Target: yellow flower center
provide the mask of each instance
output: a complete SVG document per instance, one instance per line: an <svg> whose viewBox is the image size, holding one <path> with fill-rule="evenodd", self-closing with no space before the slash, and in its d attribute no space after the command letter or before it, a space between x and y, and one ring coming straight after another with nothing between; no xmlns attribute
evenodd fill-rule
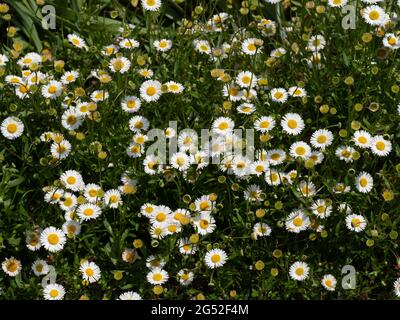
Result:
<svg viewBox="0 0 400 320"><path fill-rule="evenodd" d="M210 209L210 205L208 201L204 201L200 203L200 209L203 211L209 210Z"/></svg>
<svg viewBox="0 0 400 320"><path fill-rule="evenodd" d="M94 270L91 268L87 268L85 271L86 275L90 277L94 275Z"/></svg>
<svg viewBox="0 0 400 320"><path fill-rule="evenodd" d="M90 189L88 193L90 197L96 197L97 195L97 190L95 189Z"/></svg>
<svg viewBox="0 0 400 320"><path fill-rule="evenodd" d="M327 279L326 281L325 279L325 285L330 288L332 287L333 283L331 279Z"/></svg>
<svg viewBox="0 0 400 320"><path fill-rule="evenodd" d="M299 217L294 218L293 220L293 224L297 227L298 227L302 226L303 222L303 219L302 218L298 216Z"/></svg>
<svg viewBox="0 0 400 320"><path fill-rule="evenodd" d="M148 87L146 90L146 94L150 96L151 96L155 95L157 91L155 87Z"/></svg>
<svg viewBox="0 0 400 320"><path fill-rule="evenodd" d="M395 45L397 42L396 38L392 37L388 39L388 43L391 45Z"/></svg>
<svg viewBox="0 0 400 320"><path fill-rule="evenodd" d="M161 281L163 277L162 274L158 273L157 273L153 275L153 280L157 282ZM147 0L149 1L151 0Z"/></svg>
<svg viewBox="0 0 400 320"><path fill-rule="evenodd" d="M48 242L52 245L57 245L59 242L59 237L58 235L53 233L53 234L48 235Z"/></svg>
<svg viewBox="0 0 400 320"><path fill-rule="evenodd" d="M258 165L255 167L255 171L258 172L263 172L264 170L264 166L260 165Z"/></svg>
<svg viewBox="0 0 400 320"><path fill-rule="evenodd" d="M49 293L49 295L53 298L54 298L58 297L59 293L60 292L56 289L52 289Z"/></svg>
<svg viewBox="0 0 400 320"><path fill-rule="evenodd" d="M366 144L367 142L367 138L363 136L359 136L361 137L358 137L358 142L361 144Z"/></svg>
<svg viewBox="0 0 400 320"><path fill-rule="evenodd" d="M94 214L94 210L91 208L86 208L83 212L84 215L87 216L92 216Z"/></svg>
<svg viewBox="0 0 400 320"><path fill-rule="evenodd" d="M68 177L66 181L67 181L67 183L71 185L75 184L77 180L74 176L69 176L71 177Z"/></svg>
<svg viewBox="0 0 400 320"><path fill-rule="evenodd" d="M300 267L298 268L297 268L295 272L297 274L295 275L302 276L304 273L304 269Z"/></svg>
<svg viewBox="0 0 400 320"><path fill-rule="evenodd" d="M351 222L352 226L355 227L355 228L360 226L361 222L362 221L358 218L353 218Z"/></svg>
<svg viewBox="0 0 400 320"><path fill-rule="evenodd" d="M284 96L283 93L278 91L279 92L275 92L274 95L274 96L276 99L280 99Z"/></svg>
<svg viewBox="0 0 400 320"><path fill-rule="evenodd" d="M48 90L49 93L52 94L56 93L57 89L57 87L53 85L49 87Z"/></svg>
<svg viewBox="0 0 400 320"><path fill-rule="evenodd" d="M220 130L224 130L228 129L229 126L227 122L221 122L218 126L218 127Z"/></svg>
<svg viewBox="0 0 400 320"><path fill-rule="evenodd" d="M144 125L143 122L139 121L137 121L134 126L136 129L142 129Z"/></svg>
<svg viewBox="0 0 400 320"><path fill-rule="evenodd" d="M13 260L9 260L6 264L6 268L9 272L13 272L17 271L18 267L18 263L17 262Z"/></svg>
<svg viewBox="0 0 400 320"><path fill-rule="evenodd" d="M295 149L295 153L301 156L305 154L306 153L306 149L304 147L300 146Z"/></svg>
<svg viewBox="0 0 400 320"><path fill-rule="evenodd" d="M68 124L73 125L77 122L77 117L74 115L70 115L69 117L68 115L67 122Z"/></svg>
<svg viewBox="0 0 400 320"><path fill-rule="evenodd" d="M77 38L73 38L72 41L73 44L76 45L80 45L80 40Z"/></svg>
<svg viewBox="0 0 400 320"><path fill-rule="evenodd" d="M318 143L322 144L326 142L327 141L327 137L325 135L322 135L318 136L316 140L317 140Z"/></svg>
<svg viewBox="0 0 400 320"><path fill-rule="evenodd" d="M290 119L287 123L287 124L290 129L294 129L297 128L298 125L296 120Z"/></svg>
<svg viewBox="0 0 400 320"><path fill-rule="evenodd" d="M379 151L383 151L385 148L385 143L381 141L379 141L376 143L376 147Z"/></svg>
<svg viewBox="0 0 400 320"><path fill-rule="evenodd" d="M266 121L261 121L260 124L260 128L266 129L267 128L270 126L270 122L265 120Z"/></svg>
<svg viewBox="0 0 400 320"><path fill-rule="evenodd" d="M247 85L250 84L251 80L252 79L248 76L244 76L242 79L242 82Z"/></svg>
<svg viewBox="0 0 400 320"><path fill-rule="evenodd" d="M368 180L365 178L361 178L359 181L360 186L362 187L366 187L368 184Z"/></svg>
<svg viewBox="0 0 400 320"><path fill-rule="evenodd" d="M374 21L375 20L379 19L380 15L380 13L376 10L372 10L369 14L369 18Z"/></svg>
<svg viewBox="0 0 400 320"><path fill-rule="evenodd" d="M207 220L203 219L201 220L200 221L199 226L203 229L207 229L208 225L209 227L209 222Z"/></svg>
<svg viewBox="0 0 400 320"><path fill-rule="evenodd" d="M249 45L248 43L247 49L250 51L256 51L256 47L255 44L251 43Z"/></svg>
<svg viewBox="0 0 400 320"><path fill-rule="evenodd" d="M169 84L169 90L172 91L178 91L179 90L179 86L175 84L171 84L170 86Z"/></svg>
<svg viewBox="0 0 400 320"><path fill-rule="evenodd" d="M214 263L216 263L220 262L221 258L220 255L216 254L214 254L213 256L212 254L211 261Z"/></svg>
<svg viewBox="0 0 400 320"><path fill-rule="evenodd" d="M15 133L17 130L17 125L15 123L11 123L7 125L7 131L11 134Z"/></svg>
<svg viewBox="0 0 400 320"><path fill-rule="evenodd" d="M116 195L111 195L109 199L111 203L117 203L118 201L118 196Z"/></svg>
<svg viewBox="0 0 400 320"><path fill-rule="evenodd" d="M166 214L163 212L161 212L156 215L156 219L158 222L162 222L166 220Z"/></svg>

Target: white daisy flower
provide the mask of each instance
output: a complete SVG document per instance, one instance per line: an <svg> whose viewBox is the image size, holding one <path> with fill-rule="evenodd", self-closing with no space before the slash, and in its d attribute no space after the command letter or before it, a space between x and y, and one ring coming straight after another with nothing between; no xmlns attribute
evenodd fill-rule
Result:
<svg viewBox="0 0 400 320"><path fill-rule="evenodd" d="M386 20L386 14L384 10L380 7L376 5L372 5L365 8L362 15L366 23L367 23L373 26L382 26L385 24Z"/></svg>
<svg viewBox="0 0 400 320"><path fill-rule="evenodd" d="M197 250L197 246L190 241L189 240L188 238L183 238L178 240L178 246L180 253L186 255L190 255L194 254Z"/></svg>
<svg viewBox="0 0 400 320"><path fill-rule="evenodd" d="M384 46L392 49L395 50L400 48L400 37L399 37L392 33L386 33L384 38L383 39L383 44Z"/></svg>
<svg viewBox="0 0 400 320"><path fill-rule="evenodd" d="M41 232L40 239L41 245L47 250L53 253L57 252L62 250L66 242L66 238L64 232L61 230L54 227L48 227Z"/></svg>
<svg viewBox="0 0 400 320"><path fill-rule="evenodd" d="M95 90L90 96L91 100L95 102L101 102L107 100L109 96L109 93L107 91L103 90Z"/></svg>
<svg viewBox="0 0 400 320"><path fill-rule="evenodd" d="M319 129L313 133L310 139L310 141L311 145L315 148L321 149L325 149L327 147L332 144L334 138L332 132L328 130L324 129Z"/></svg>
<svg viewBox="0 0 400 320"><path fill-rule="evenodd" d="M94 204L90 203L85 203L87 204L83 204L78 207L77 212L78 217L85 221L98 218L101 214L102 212L100 207Z"/></svg>
<svg viewBox="0 0 400 320"><path fill-rule="evenodd" d="M52 143L50 150L53 157L59 160L60 160L64 159L68 157L71 151L71 145L69 141L67 140L63 140L59 143L55 142Z"/></svg>
<svg viewBox="0 0 400 320"><path fill-rule="evenodd" d="M253 232L257 237L261 236L261 237L265 236L269 236L270 235L272 230L271 229L266 223L262 223L258 222L253 227Z"/></svg>
<svg viewBox="0 0 400 320"><path fill-rule="evenodd" d="M160 98L162 93L161 89L161 85L162 86L160 82L155 80L148 80L144 82L143 82L140 87L140 97L144 100L148 102L151 102L156 101Z"/></svg>
<svg viewBox="0 0 400 320"><path fill-rule="evenodd" d="M165 283L169 278L168 273L164 270L160 268L154 268L147 274L147 278L146 276L148 282L153 285L161 285Z"/></svg>
<svg viewBox="0 0 400 320"><path fill-rule="evenodd" d="M327 203L325 200L321 199L317 199L312 205L310 209L312 213L320 218L324 219L330 216L332 211L332 206L327 204Z"/></svg>
<svg viewBox="0 0 400 320"><path fill-rule="evenodd" d="M79 76L79 72L75 71L66 71L61 78L61 83L65 85L75 82L78 78Z"/></svg>
<svg viewBox="0 0 400 320"><path fill-rule="evenodd" d="M160 9L161 5L161 0L141 0L141 3L144 9L148 11L158 11Z"/></svg>
<svg viewBox="0 0 400 320"><path fill-rule="evenodd" d="M197 231L200 235L205 235L213 232L216 228L215 220L211 215L210 213L204 212L199 215L196 216L193 220L193 224Z"/></svg>
<svg viewBox="0 0 400 320"><path fill-rule="evenodd" d="M92 203L96 203L97 201L101 200L102 196L100 194L102 190L100 186L96 184L92 183L88 184L87 184L84 189L84 196L88 202Z"/></svg>
<svg viewBox="0 0 400 320"><path fill-rule="evenodd" d="M328 5L331 7L337 7L341 8L345 6L346 5L348 0L328 0Z"/></svg>
<svg viewBox="0 0 400 320"><path fill-rule="evenodd" d="M21 68L28 67L28 68L34 64L40 64L42 61L42 56L39 54L35 52L30 52L23 57L18 60L17 63ZM23 75L26 76L28 75Z"/></svg>
<svg viewBox="0 0 400 320"><path fill-rule="evenodd" d="M110 189L112 190L108 190L104 195L104 203L110 207L111 208L118 208L123 203L121 198L121 194L119 190L115 189Z"/></svg>
<svg viewBox="0 0 400 320"><path fill-rule="evenodd" d="M62 198L61 200L60 198L59 204L60 208L64 211L69 212L75 209L77 205L77 198L74 194L67 192L65 192Z"/></svg>
<svg viewBox="0 0 400 320"><path fill-rule="evenodd" d="M127 291L119 295L118 301L119 300L142 300L142 297L136 292L131 291Z"/></svg>
<svg viewBox="0 0 400 320"><path fill-rule="evenodd" d="M329 291L335 291L336 286L337 282L336 278L332 275L330 274L326 274L328 275L324 275L321 281L321 283L324 288Z"/></svg>
<svg viewBox="0 0 400 320"><path fill-rule="evenodd" d="M259 41L258 39L254 38L247 38L249 39L245 39L242 43L242 47L241 45L242 52L248 55L253 55L257 53L255 52L259 52L261 51L261 47L257 44Z"/></svg>
<svg viewBox="0 0 400 320"><path fill-rule="evenodd" d="M275 127L275 120L270 116L263 116L259 118L254 122L254 126L255 130L256 130L263 133L269 132L271 130Z"/></svg>
<svg viewBox="0 0 400 320"><path fill-rule="evenodd" d="M5 259L2 263L2 268L5 273L11 277L14 277L18 275L22 269L22 267L21 262L13 257L9 257L11 258L5 258Z"/></svg>
<svg viewBox="0 0 400 320"><path fill-rule="evenodd" d="M46 261L38 259L34 261L31 268L35 276L39 276L48 274L50 270L49 266Z"/></svg>
<svg viewBox="0 0 400 320"><path fill-rule="evenodd" d="M64 298L65 294L65 290L63 286L58 284L49 284L43 289L43 293L44 299L49 300L61 300Z"/></svg>
<svg viewBox="0 0 400 320"><path fill-rule="evenodd" d="M2 134L6 139L13 140L19 137L23 134L24 129L24 125L22 121L19 118L15 117L8 117L2 121L1 126L1 132Z"/></svg>
<svg viewBox="0 0 400 320"><path fill-rule="evenodd" d="M299 114L295 113L289 113L285 114L281 121L281 125L283 130L290 135L297 135L301 133L301 132L305 127L304 121L303 120Z"/></svg>
<svg viewBox="0 0 400 320"><path fill-rule="evenodd" d="M357 190L362 193L367 193L371 191L373 187L373 180L372 176L368 173L364 171L363 171L355 178L356 182L355 182Z"/></svg>
<svg viewBox="0 0 400 320"><path fill-rule="evenodd" d="M282 182L282 178L284 175L280 172L278 170L272 169L267 169L267 170L265 173L265 181L266 181L268 185L275 186L280 185Z"/></svg>
<svg viewBox="0 0 400 320"><path fill-rule="evenodd" d="M283 88L273 88L270 93L271 95L271 99L276 102L283 103L287 101L288 96L288 92Z"/></svg>
<svg viewBox="0 0 400 320"><path fill-rule="evenodd" d="M177 82L173 81L169 81L165 83L166 88L167 86L167 91L170 93L177 94L182 93L184 89L183 85Z"/></svg>
<svg viewBox="0 0 400 320"><path fill-rule="evenodd" d="M93 262L90 262L86 261L81 264L79 269L82 274L82 278L85 280L89 281L89 283L93 283L98 281L100 279L101 275L101 271L99 267Z"/></svg>
<svg viewBox="0 0 400 320"><path fill-rule="evenodd" d="M139 42L137 40L133 39L132 39L124 38L126 39L122 39L119 43L120 48L128 49L132 49L140 47L139 46Z"/></svg>
<svg viewBox="0 0 400 320"><path fill-rule="evenodd" d="M194 273L191 271L184 269L183 269L178 272L177 276L181 285L187 286L187 285L191 284L194 278Z"/></svg>
<svg viewBox="0 0 400 320"><path fill-rule="evenodd" d="M306 262L297 261L290 266L289 273L290 277L294 280L301 281L305 280L308 276L310 270Z"/></svg>
<svg viewBox="0 0 400 320"><path fill-rule="evenodd" d="M180 171L186 171L190 166L190 157L184 153L183 152L180 152L173 154L171 158L171 163L172 167L179 170Z"/></svg>
<svg viewBox="0 0 400 320"><path fill-rule="evenodd" d="M307 48L310 51L317 52L321 50L325 47L326 43L325 38L321 35L314 35L313 37L312 35L308 41Z"/></svg>
<svg viewBox="0 0 400 320"><path fill-rule="evenodd" d="M75 170L67 170L67 171L63 173L60 177L60 179L63 184L66 188L71 190L73 191L77 191L81 190L84 186L83 178L82 177L80 173Z"/></svg>
<svg viewBox="0 0 400 320"><path fill-rule="evenodd" d="M370 147L372 152L376 155L381 156L386 156L391 152L392 148L392 143L388 140L384 139L384 137L380 135L379 135L372 137Z"/></svg>
<svg viewBox="0 0 400 320"><path fill-rule="evenodd" d="M313 182L309 181L303 181L305 180L299 182L298 191L305 197L310 197L316 194L316 188Z"/></svg>
<svg viewBox="0 0 400 320"><path fill-rule="evenodd" d="M62 229L65 234L69 237L74 237L80 234L81 228L81 226L79 222L75 220L68 220L70 221L66 221L62 226Z"/></svg>
<svg viewBox="0 0 400 320"><path fill-rule="evenodd" d="M251 168L250 169L251 173L256 175L259 176L261 175L268 170L269 166L268 162L263 160L257 160L251 164Z"/></svg>
<svg viewBox="0 0 400 320"><path fill-rule="evenodd" d="M123 57L112 58L109 64L109 67L111 71L115 73L118 72L122 74L127 72L131 66L131 63L127 58Z"/></svg>
<svg viewBox="0 0 400 320"><path fill-rule="evenodd" d="M172 47L172 41L167 39L159 39L161 40L156 40L153 42L153 46L155 47L157 51L164 52L165 52L171 49Z"/></svg>
<svg viewBox="0 0 400 320"><path fill-rule="evenodd" d="M141 103L140 99L135 96L127 96L122 100L121 105L122 109L126 112L130 113L134 113L138 111L141 107Z"/></svg>
<svg viewBox="0 0 400 320"><path fill-rule="evenodd" d="M149 127L150 124L148 120L145 118L141 116L133 116L129 121L129 129L132 131L136 133L140 133L143 129L143 131L147 131Z"/></svg>
<svg viewBox="0 0 400 320"><path fill-rule="evenodd" d="M252 88L256 86L258 80L256 76L251 72L249 71L242 71L237 75L236 80L237 84L241 87L248 88Z"/></svg>
<svg viewBox="0 0 400 320"><path fill-rule="evenodd" d="M198 41L194 41L195 49L197 51L202 54L204 54L209 55L211 52L211 47L210 43L206 40L196 40Z"/></svg>
<svg viewBox="0 0 400 320"><path fill-rule="evenodd" d="M286 152L280 149L273 149L268 151L267 152L266 157L266 161L268 162L270 166L276 166L282 164L286 159Z"/></svg>
<svg viewBox="0 0 400 320"><path fill-rule="evenodd" d="M217 134L225 135L233 130L235 125L232 119L231 119L227 117L220 117L216 119L215 119L213 123L212 124L212 131Z"/></svg>
<svg viewBox="0 0 400 320"><path fill-rule="evenodd" d="M335 154L340 160L344 160L346 163L350 163L353 162L352 155L355 151L356 150L352 147L348 146L341 146L336 149Z"/></svg>
<svg viewBox="0 0 400 320"><path fill-rule="evenodd" d="M352 231L359 232L363 231L365 228L367 224L366 220L362 215L352 214L348 214L345 219L347 228Z"/></svg>
<svg viewBox="0 0 400 320"><path fill-rule="evenodd" d="M212 249L207 252L204 258L205 263L208 267L212 269L222 267L226 262L228 258L226 253L224 250L218 249Z"/></svg>
<svg viewBox="0 0 400 320"><path fill-rule="evenodd" d="M396 278L398 279L395 281L393 285L394 289L394 294L398 297L400 297L400 278Z"/></svg>
<svg viewBox="0 0 400 320"><path fill-rule="evenodd" d="M308 159L311 153L311 147L306 143L302 141L298 141L298 142L293 143L290 148L290 155L294 158L300 158L304 160Z"/></svg>
<svg viewBox="0 0 400 320"><path fill-rule="evenodd" d="M84 48L86 45L85 41L82 38L75 34L68 34L67 39L68 37L69 42L73 45L78 48Z"/></svg>
<svg viewBox="0 0 400 320"><path fill-rule="evenodd" d="M352 139L357 146L361 148L369 148L370 146L372 137L371 136L367 131L362 130L358 130L354 132L353 139Z"/></svg>
<svg viewBox="0 0 400 320"><path fill-rule="evenodd" d="M290 232L296 233L300 233L300 232L305 230L309 227L311 223L310 220L303 210L299 209L295 209L297 210L293 210L287 218L285 224L286 229Z"/></svg>
<svg viewBox="0 0 400 320"><path fill-rule="evenodd" d="M241 103L237 108L237 110L239 113L248 115L254 113L256 111L256 107L251 103Z"/></svg>
<svg viewBox="0 0 400 320"><path fill-rule="evenodd" d="M307 94L306 90L304 88L296 86L292 86L294 87L290 87L288 91L288 94L293 97L299 97L301 98L306 96Z"/></svg>

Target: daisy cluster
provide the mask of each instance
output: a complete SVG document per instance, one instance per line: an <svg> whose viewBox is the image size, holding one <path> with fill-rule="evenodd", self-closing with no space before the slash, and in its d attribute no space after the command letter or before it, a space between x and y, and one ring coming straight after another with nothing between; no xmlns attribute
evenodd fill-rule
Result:
<svg viewBox="0 0 400 320"><path fill-rule="evenodd" d="M338 33L324 27L335 28L340 25L341 9L351 2L346 0L296 2L276 0L263 1L260 8L277 12L276 18L267 18L242 3L239 12L230 1L226 11L204 15L204 7L196 6L190 19L183 18L175 29L158 25L158 16L168 4L160 0L132 1L132 7L144 15L143 23L120 24L118 32L107 34L107 43L96 42L87 34L70 31L62 40L59 52L47 48L40 52L16 46L0 55L0 77L2 94L9 105L0 111L0 161L8 164L11 178L21 168L21 177L12 181L5 174L0 189L2 227L13 230L0 237L3 274L0 278L1 288L12 281L53 280L39 289L43 298L49 300L97 298L128 300L159 297L204 299L208 293L213 298L281 297L275 292L308 292L307 285L294 287L296 281L309 283L311 290L321 289L325 298L338 291L340 265L329 253L351 251L341 262L354 264L367 283L383 283L382 292L394 291L386 287L387 278L393 283L395 296L400 297L400 279L395 267L398 233L398 207L393 200L398 197L399 171L398 125L400 113L397 50L400 46L400 32L396 21L398 9L379 0L362 0L357 6L362 31L350 49L342 44ZM372 279L369 259L375 242L390 248L383 256L386 273ZM158 140L169 146L167 163L155 147L152 128L159 131ZM199 143L200 129L206 129L212 139ZM283 20L280 11L290 10L291 20ZM249 23L240 20L248 14ZM15 192L9 197L9 188L15 188Z"/></svg>

